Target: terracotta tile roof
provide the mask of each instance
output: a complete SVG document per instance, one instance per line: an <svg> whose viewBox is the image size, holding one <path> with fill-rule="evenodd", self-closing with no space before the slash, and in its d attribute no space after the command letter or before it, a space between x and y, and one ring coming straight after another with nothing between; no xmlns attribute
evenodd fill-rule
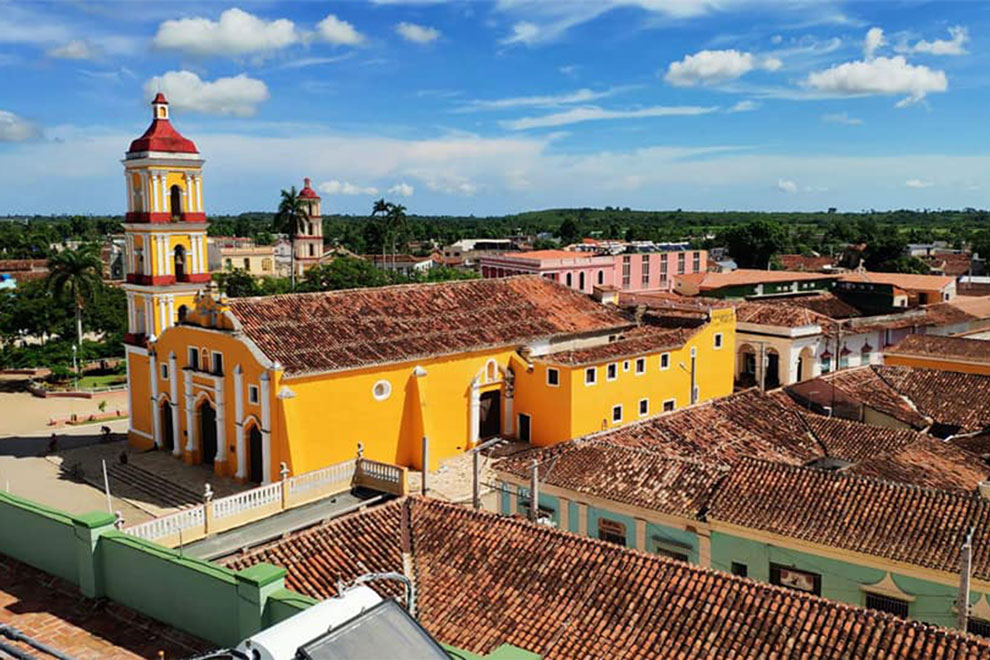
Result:
<svg viewBox="0 0 990 660"><path fill-rule="evenodd" d="M273 561L287 568L289 585L317 598L334 596L336 581L374 570L402 571L398 519L400 510L407 506L420 623L441 641L475 653L488 653L504 642L538 654L547 660L579 658L820 657L931 657L974 658L990 654L990 641L975 637L698 567L514 519L431 500L413 498L390 503L290 537L233 563L240 568L259 561Z"/></svg>
<svg viewBox="0 0 990 660"><path fill-rule="evenodd" d="M969 273L971 266L971 255L967 253L943 252L937 252L932 256L924 259L925 262L934 267L941 268L945 275L955 278Z"/></svg>
<svg viewBox="0 0 990 660"><path fill-rule="evenodd" d="M518 259L541 260L580 259L589 259L598 255L592 252L588 252L564 250L549 249L547 250L506 252L499 256Z"/></svg>
<svg viewBox="0 0 990 660"><path fill-rule="evenodd" d="M547 354L534 359L540 362L571 366L599 363L668 350L674 350L682 347L698 330L694 328L672 328L668 329L646 326L641 326L625 332L615 341L596 346Z"/></svg>
<svg viewBox="0 0 990 660"><path fill-rule="evenodd" d="M990 428L990 376L986 376L948 371L889 366L873 366L873 371L894 389L913 403L919 411L944 427L959 427L948 432L972 433Z"/></svg>
<svg viewBox="0 0 990 660"><path fill-rule="evenodd" d="M752 285L763 283L828 279L836 277L835 275L789 271L782 271L751 269L738 269L730 272L724 273L709 272L674 276L680 279L685 279L689 281L699 281L701 290L708 290L731 286Z"/></svg>
<svg viewBox="0 0 990 660"><path fill-rule="evenodd" d="M790 271L798 271L819 272L823 269L835 265L835 259L831 257L823 256L816 257L797 254L782 254L777 256L784 269Z"/></svg>
<svg viewBox="0 0 990 660"><path fill-rule="evenodd" d="M232 299L229 307L246 334L270 359L279 361L290 374L339 370L486 348L519 345L537 339L628 328L632 323L612 307L596 303L583 294L537 276L430 283L315 293Z"/></svg>
<svg viewBox="0 0 990 660"><path fill-rule="evenodd" d="M514 455L498 462L494 467L495 471L507 473L526 479L530 477L532 461L538 460L541 483L673 515L695 518L706 504L719 480L725 476L728 468L694 460L665 456L649 449L620 446L601 440L578 439L573 441Z"/></svg>
<svg viewBox="0 0 990 660"><path fill-rule="evenodd" d="M889 454L928 437L921 433L907 429L895 429L843 419L801 412L801 416L814 435L824 446L829 456L852 462L857 462Z"/></svg>
<svg viewBox="0 0 990 660"><path fill-rule="evenodd" d="M835 407L838 415L838 409L864 405L888 415L916 429L925 429L932 421L919 411L917 407L881 377L873 367L866 366L852 369L845 369L792 385L785 388L791 396L796 397L800 402L810 400L820 405Z"/></svg>
<svg viewBox="0 0 990 660"><path fill-rule="evenodd" d="M10 625L25 634L78 660L134 660L157 657L162 650L167 658L191 657L212 649L214 645L164 625L110 601L90 599L82 596L75 585L0 554L0 625ZM29 657L51 657L32 648L0 636L0 640L19 649Z"/></svg>
<svg viewBox="0 0 990 660"><path fill-rule="evenodd" d="M743 456L752 456L792 464L803 464L825 455L824 450L802 423L795 409L787 408L754 388L739 393L590 436L623 446L648 448L659 453L730 465Z"/></svg>
<svg viewBox="0 0 990 660"><path fill-rule="evenodd" d="M884 352L887 355L899 355L941 359L953 359L990 364L990 341L933 335L921 335L913 334L906 337L895 346L886 348Z"/></svg>
<svg viewBox="0 0 990 660"><path fill-rule="evenodd" d="M747 323L788 328L799 328L814 325L818 325L824 330L836 327L836 322L831 318L801 306L796 306L780 303L746 302L739 302L736 306L737 323Z"/></svg>
<svg viewBox="0 0 990 660"><path fill-rule="evenodd" d="M830 292L826 292L815 295L805 296L796 296L778 299L769 299L781 304L804 307L810 310L834 319L843 319L861 316L862 314L857 308L847 303Z"/></svg>
<svg viewBox="0 0 990 660"><path fill-rule="evenodd" d="M718 489L707 515L709 521L719 521L837 548L952 573L958 572L961 547L970 528L975 527L973 550L973 576L982 579L990 578L990 500L976 495L926 488L854 475L746 459L737 465Z"/></svg>
<svg viewBox="0 0 990 660"><path fill-rule="evenodd" d="M974 454L985 458L990 457L990 432L977 434L961 436L955 436L949 439L952 444Z"/></svg>
<svg viewBox="0 0 990 660"><path fill-rule="evenodd" d="M980 456L949 442L925 435L916 441L886 455L880 455L850 467L846 471L850 473L931 488L973 492L980 483L990 477L990 470Z"/></svg>
<svg viewBox="0 0 990 660"><path fill-rule="evenodd" d="M956 279L948 276L930 275L924 275L903 273L865 272L850 272L840 275L840 281L847 282L887 284L905 290L940 290L953 283Z"/></svg>

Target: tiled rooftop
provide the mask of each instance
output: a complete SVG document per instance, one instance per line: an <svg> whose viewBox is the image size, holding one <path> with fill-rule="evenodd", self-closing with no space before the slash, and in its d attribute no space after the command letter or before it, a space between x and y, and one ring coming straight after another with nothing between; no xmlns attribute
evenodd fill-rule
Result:
<svg viewBox="0 0 990 660"><path fill-rule="evenodd" d="M866 366L857 368L840 370L814 379L801 382L784 389L798 397L811 398L817 403L834 407L848 403L865 405L890 416L916 429L926 429L932 422L886 381L880 377L874 367Z"/></svg>
<svg viewBox="0 0 990 660"><path fill-rule="evenodd" d="M708 520L724 522L837 548L953 573L958 572L961 547L970 528L975 527L973 550L973 576L982 579L990 578L990 501L977 495L925 488L867 477L746 459L739 462L719 488L708 511Z"/></svg>
<svg viewBox="0 0 990 660"><path fill-rule="evenodd" d="M166 658L179 658L197 655L215 646L168 627L111 602L88 599L80 595L76 586L7 557L0 555L0 625L10 625L28 636L77 660L131 660L156 658L159 651L163 651ZM1 640L34 657L49 657L22 643L15 643L0 635Z"/></svg>
<svg viewBox="0 0 990 660"><path fill-rule="evenodd" d="M647 326L643 326L626 331L616 341L574 350L551 353L535 359L539 361L554 364L573 366L598 363L668 350L680 349L697 330L688 328L674 328L666 329Z"/></svg>
<svg viewBox="0 0 990 660"><path fill-rule="evenodd" d="M270 359L279 361L290 374L333 371L486 348L518 345L537 339L631 327L631 322L613 308L595 302L583 294L535 275L431 284L416 284L364 289L232 299L229 306L245 332Z"/></svg>
<svg viewBox="0 0 990 660"><path fill-rule="evenodd" d="M890 366L873 366L872 370L896 391L909 400L920 412L934 420L937 424L947 427L958 427L950 432L972 433L990 428L990 376L935 370Z"/></svg>
<svg viewBox="0 0 990 660"><path fill-rule="evenodd" d="M870 458L865 456L863 462L846 469L849 473L875 477L924 487L973 492L980 482L987 480L990 475L990 469L980 456L950 442L922 435L918 440L891 452Z"/></svg>
<svg viewBox="0 0 990 660"><path fill-rule="evenodd" d="M933 335L919 335L913 334L906 337L895 346L885 349L885 354L898 355L938 359L953 359L990 364L990 341Z"/></svg>
<svg viewBox="0 0 990 660"><path fill-rule="evenodd" d="M801 416L817 439L823 444L829 456L852 462L856 462L889 454L928 437L921 433L907 429L895 429L843 419L802 412Z"/></svg>
<svg viewBox="0 0 990 660"><path fill-rule="evenodd" d="M649 448L663 454L731 465L742 456L752 456L792 464L804 464L824 455L824 450L802 423L795 408L791 410L753 388L722 398L590 436L624 446Z"/></svg>
<svg viewBox="0 0 990 660"><path fill-rule="evenodd" d="M834 319L843 319L861 316L862 314L857 308L847 303L830 292L826 292L815 295L797 296L775 299L777 303L803 307Z"/></svg>
<svg viewBox="0 0 990 660"><path fill-rule="evenodd" d="M722 273L710 272L675 276L679 279L699 282L702 290L716 289L730 286L753 285L763 283L818 280L837 277L829 274L791 271L776 271L753 269L738 269L730 272Z"/></svg>
<svg viewBox="0 0 990 660"><path fill-rule="evenodd" d="M889 285L906 290L939 290L955 282L954 277L935 275L924 275L905 273L863 272L851 272L840 275L840 281L844 282L865 283L876 283Z"/></svg>
<svg viewBox="0 0 990 660"><path fill-rule="evenodd" d="M739 302L736 307L737 322L787 328L798 328L816 325L821 327L823 331L831 329L837 325L835 321L827 316L801 306L778 303L748 302Z"/></svg>
<svg viewBox="0 0 990 660"><path fill-rule="evenodd" d="M487 653L505 642L554 660L559 658L844 657L884 658L907 657L977 658L990 654L990 641L701 568L530 523L429 500L412 498L389 503L290 537L233 562L238 569L265 560L286 567L288 585L318 599L335 595L337 580L349 580L366 571L400 571L400 515L408 515L420 623L440 641L477 653Z"/></svg>
<svg viewBox="0 0 990 660"><path fill-rule="evenodd" d="M706 503L718 481L725 475L728 468L694 460L665 456L649 449L618 446L603 440L578 440L514 455L497 463L493 469L529 479L532 460L539 461L539 477L542 483L668 514L695 518Z"/></svg>
<svg viewBox="0 0 990 660"><path fill-rule="evenodd" d="M832 257L824 256L815 257L798 254L782 254L777 257L785 270L792 271L821 272L824 268L834 265L836 260Z"/></svg>

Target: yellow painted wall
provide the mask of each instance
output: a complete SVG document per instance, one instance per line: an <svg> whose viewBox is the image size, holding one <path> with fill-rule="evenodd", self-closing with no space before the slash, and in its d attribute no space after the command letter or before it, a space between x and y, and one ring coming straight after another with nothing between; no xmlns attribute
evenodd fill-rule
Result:
<svg viewBox="0 0 990 660"><path fill-rule="evenodd" d="M424 433L430 438L431 469L436 469L439 461L460 454L470 446L470 388L472 381L491 358L504 369L515 352L506 350L493 350L307 377L287 378L282 382L297 396L283 401L286 426L292 445L293 473L306 472L356 457L358 442L363 444L365 458L415 467L421 466L421 440ZM373 395L373 388L380 379L391 385L391 396L379 402ZM417 377L412 374L417 365L426 369L426 376ZM482 387L482 391L504 388L500 383Z"/></svg>
<svg viewBox="0 0 990 660"><path fill-rule="evenodd" d="M514 405L516 417L514 424L518 424L518 414L522 413L530 415L531 444L542 446L553 444L574 437L571 430L572 420L572 372L540 361L533 361L532 371L527 370L525 361L517 357L513 364L516 376ZM547 384L547 371L551 368L558 368L559 385L555 387Z"/></svg>
<svg viewBox="0 0 990 660"><path fill-rule="evenodd" d="M561 388L546 386L545 369L554 367L553 363L541 364L525 378L528 382L516 389L525 393L519 400L517 409L522 412L532 411L533 444L544 446L584 435L625 425L662 412L664 400L674 399L675 410L690 405L690 353L692 346L697 349L697 383L699 390L698 403L732 394L735 344L735 318L733 309L712 310L712 322L700 329L681 349L670 351L670 367L663 371L660 367L660 352L645 353L645 373L636 374L636 357L571 368L560 366ZM585 383L586 368L595 368L597 372L596 384L590 386ZM617 378L611 381L607 380L607 365L611 363L617 364ZM613 421L612 412L615 405L622 405L622 421ZM648 398L647 415L639 416L639 401ZM714 346L715 333L722 333L722 346L718 350ZM569 399L568 407L560 406L561 390ZM628 359L629 371L623 368Z"/></svg>
<svg viewBox="0 0 990 660"><path fill-rule="evenodd" d="M986 375L990 375L990 364L968 363L964 361L950 358L920 357L895 354L884 354L884 364L892 366L904 366L927 369L945 370L960 373L968 373ZM990 343L987 350L990 351Z"/></svg>
<svg viewBox="0 0 990 660"><path fill-rule="evenodd" d="M148 436L152 435L153 428L150 413L150 382L148 373L149 365L146 357L137 353L128 351L127 356L127 365L129 377L128 383L130 398L130 427ZM129 440L132 445L141 449L150 449L153 445L153 440L137 434L129 434Z"/></svg>

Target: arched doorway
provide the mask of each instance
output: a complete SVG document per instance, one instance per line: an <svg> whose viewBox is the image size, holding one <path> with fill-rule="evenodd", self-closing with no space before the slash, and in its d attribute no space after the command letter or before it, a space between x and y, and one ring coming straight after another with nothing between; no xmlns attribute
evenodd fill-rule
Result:
<svg viewBox="0 0 990 660"><path fill-rule="evenodd" d="M257 424L253 424L248 433L248 450L249 480L254 483L261 484L264 478L263 459L262 434Z"/></svg>
<svg viewBox="0 0 990 660"><path fill-rule="evenodd" d="M174 272L177 280L185 280L185 271L186 255L185 248L181 245L175 247L173 261L174 259Z"/></svg>
<svg viewBox="0 0 990 660"><path fill-rule="evenodd" d="M757 378L757 356L754 348L750 344L742 343L737 350L737 385L741 387L751 387L756 384Z"/></svg>
<svg viewBox="0 0 990 660"><path fill-rule="evenodd" d="M797 378L798 382L813 379L815 362L814 352L811 347L805 347L799 354L797 366Z"/></svg>
<svg viewBox="0 0 990 660"><path fill-rule="evenodd" d="M171 452L174 448L174 431L171 407L168 401L164 400L160 406L160 418L161 422L160 426L162 435L161 442L162 449Z"/></svg>
<svg viewBox="0 0 990 660"><path fill-rule="evenodd" d="M769 390L778 388L781 384L780 375L780 357L777 351L773 348L767 348L765 352L764 389Z"/></svg>
<svg viewBox="0 0 990 660"><path fill-rule="evenodd" d="M170 204L171 218L176 221L180 218L182 210L181 204L182 200L182 192L180 186L174 184L170 189Z"/></svg>
<svg viewBox="0 0 990 660"><path fill-rule="evenodd" d="M212 403L209 399L204 399L199 406L197 410L199 418L199 431L201 455L201 463L208 465L213 465L217 451L216 411Z"/></svg>
<svg viewBox="0 0 990 660"><path fill-rule="evenodd" d="M185 321L188 311L188 307L185 305L181 305L178 309L177 313L179 322Z"/></svg>

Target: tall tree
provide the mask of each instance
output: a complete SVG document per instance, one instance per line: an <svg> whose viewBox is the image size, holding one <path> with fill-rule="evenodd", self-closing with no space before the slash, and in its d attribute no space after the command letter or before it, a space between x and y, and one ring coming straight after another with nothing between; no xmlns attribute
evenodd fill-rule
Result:
<svg viewBox="0 0 990 660"><path fill-rule="evenodd" d="M407 223L406 208L400 204L389 203L386 215L391 236L393 271L396 271L396 240L399 233L407 231Z"/></svg>
<svg viewBox="0 0 990 660"><path fill-rule="evenodd" d="M101 287L103 265L99 255L98 247L94 245L87 245L75 250L66 249L48 258L49 273L47 283L57 298L69 298L74 305L77 337L77 346L82 346L82 311L88 301L92 299L95 293Z"/></svg>
<svg viewBox="0 0 990 660"><path fill-rule="evenodd" d="M369 217L378 227L378 234L381 240L382 258L382 267L385 268L386 250L388 235L388 216L390 209L390 205L382 198L374 202L372 212Z"/></svg>
<svg viewBox="0 0 990 660"><path fill-rule="evenodd" d="M291 250L290 262L291 266L291 281L294 289L296 282L295 253L295 238L304 219L308 217L308 205L299 195L296 189L293 185L289 190L281 189L281 197L278 209L275 216L275 231L289 234Z"/></svg>
<svg viewBox="0 0 990 660"><path fill-rule="evenodd" d="M761 219L742 224L731 226L721 234L718 238L728 249L731 256L741 268L749 268L768 269L773 256L781 251L788 238L786 229L780 224L774 221Z"/></svg>

